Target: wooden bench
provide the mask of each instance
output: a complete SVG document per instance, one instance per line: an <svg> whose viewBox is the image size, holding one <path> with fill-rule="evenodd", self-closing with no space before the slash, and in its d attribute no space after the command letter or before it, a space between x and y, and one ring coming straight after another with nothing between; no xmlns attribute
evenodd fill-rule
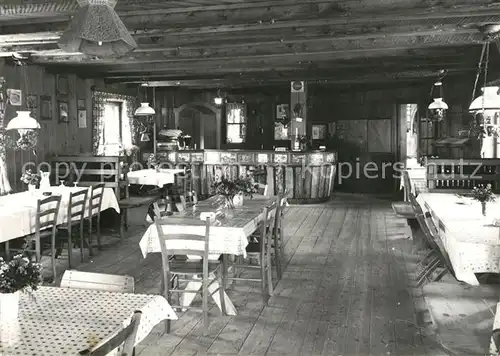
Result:
<svg viewBox="0 0 500 356"><path fill-rule="evenodd" d="M129 183L127 179L127 169L122 168L126 157L118 156L55 156L51 158L51 177L54 184L59 185L61 180L65 180L73 175L72 172L76 175L76 181L79 186L91 186L100 183L104 183L105 187L113 189L119 204L121 221L120 222L120 237L123 238L124 232L128 227L128 210L134 208L149 205L160 198L160 195L146 196L131 196L129 190Z"/></svg>
<svg viewBox="0 0 500 356"><path fill-rule="evenodd" d="M116 275L96 273L84 272L73 270L66 270L61 281L60 287L64 288L85 289L124 293L134 293L135 286L134 285L134 278L129 276Z"/></svg>

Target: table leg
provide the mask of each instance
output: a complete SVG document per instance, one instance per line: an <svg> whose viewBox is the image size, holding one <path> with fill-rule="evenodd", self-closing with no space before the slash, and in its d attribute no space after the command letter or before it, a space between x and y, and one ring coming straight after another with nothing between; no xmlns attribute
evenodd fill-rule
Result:
<svg viewBox="0 0 500 356"><path fill-rule="evenodd" d="M215 282L210 285L208 289L210 294L217 306L221 309L221 302L219 293L215 291L219 288L219 282ZM224 292L225 298L225 306L227 315L237 315L235 306L234 305L228 296L226 292ZM195 298L195 293L183 293L181 297L181 306L189 306ZM192 281L187 284L185 290L199 291L202 286L202 282ZM216 278L212 273L208 278ZM202 278L195 278L198 279Z"/></svg>

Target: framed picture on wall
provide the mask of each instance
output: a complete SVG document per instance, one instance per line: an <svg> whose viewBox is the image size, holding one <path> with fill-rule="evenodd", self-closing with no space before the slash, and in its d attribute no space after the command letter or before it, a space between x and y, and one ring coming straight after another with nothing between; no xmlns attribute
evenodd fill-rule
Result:
<svg viewBox="0 0 500 356"><path fill-rule="evenodd" d="M57 78L57 90L58 94L65 95L69 94L68 93L68 79L67 77L62 75L58 75Z"/></svg>
<svg viewBox="0 0 500 356"><path fill-rule="evenodd" d="M68 103L63 101L59 101L58 104L58 121L61 123L69 123L69 116Z"/></svg>
<svg viewBox="0 0 500 356"><path fill-rule="evenodd" d="M320 125L312 125L312 139L315 140L322 140L326 138L327 126L327 125L322 124Z"/></svg>
<svg viewBox="0 0 500 356"><path fill-rule="evenodd" d="M79 110L83 110L86 109L85 106L85 99L78 99L77 102L77 107Z"/></svg>
<svg viewBox="0 0 500 356"><path fill-rule="evenodd" d="M78 110L78 127L81 128L87 128L87 114L86 110Z"/></svg>
<svg viewBox="0 0 500 356"><path fill-rule="evenodd" d="M51 96L40 96L40 120L44 121L48 121L52 120L52 100Z"/></svg>
<svg viewBox="0 0 500 356"><path fill-rule="evenodd" d="M31 112L31 116L35 118L38 118L38 97L37 95L29 94L26 97L26 105L27 109Z"/></svg>

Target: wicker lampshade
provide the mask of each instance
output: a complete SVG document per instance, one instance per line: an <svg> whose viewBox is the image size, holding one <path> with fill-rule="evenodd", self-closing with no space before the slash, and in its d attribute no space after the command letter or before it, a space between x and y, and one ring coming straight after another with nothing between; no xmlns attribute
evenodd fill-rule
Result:
<svg viewBox="0 0 500 356"><path fill-rule="evenodd" d="M58 46L65 51L70 52L81 52L88 55L92 55L102 57L121 56L137 48L137 44L113 8L116 4L116 0L78 0L80 8L71 21L68 28L59 39Z"/></svg>

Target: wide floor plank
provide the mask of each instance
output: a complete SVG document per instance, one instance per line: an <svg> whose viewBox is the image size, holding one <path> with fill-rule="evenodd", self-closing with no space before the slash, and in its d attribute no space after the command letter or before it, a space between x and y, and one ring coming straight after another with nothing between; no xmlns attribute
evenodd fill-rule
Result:
<svg viewBox="0 0 500 356"><path fill-rule="evenodd" d="M180 313L178 321L173 322L171 335L164 334L163 325L159 325L136 349L138 355L269 355L433 355L417 325L410 278L406 269L405 259L412 247L403 223L393 214L390 203L360 196L337 196L330 202L318 205L302 206L290 206L285 213L284 241L285 247L285 271L282 279L276 286L267 306L262 305L259 284L237 282L228 292L238 311L238 316L222 316L216 307L211 308L209 329L204 331L200 314L193 312ZM143 260L138 245L143 228L136 231L120 244L108 248L92 259L92 263L79 265L79 270L132 275L136 280L136 292L159 293L161 260L159 254L152 254Z"/></svg>

